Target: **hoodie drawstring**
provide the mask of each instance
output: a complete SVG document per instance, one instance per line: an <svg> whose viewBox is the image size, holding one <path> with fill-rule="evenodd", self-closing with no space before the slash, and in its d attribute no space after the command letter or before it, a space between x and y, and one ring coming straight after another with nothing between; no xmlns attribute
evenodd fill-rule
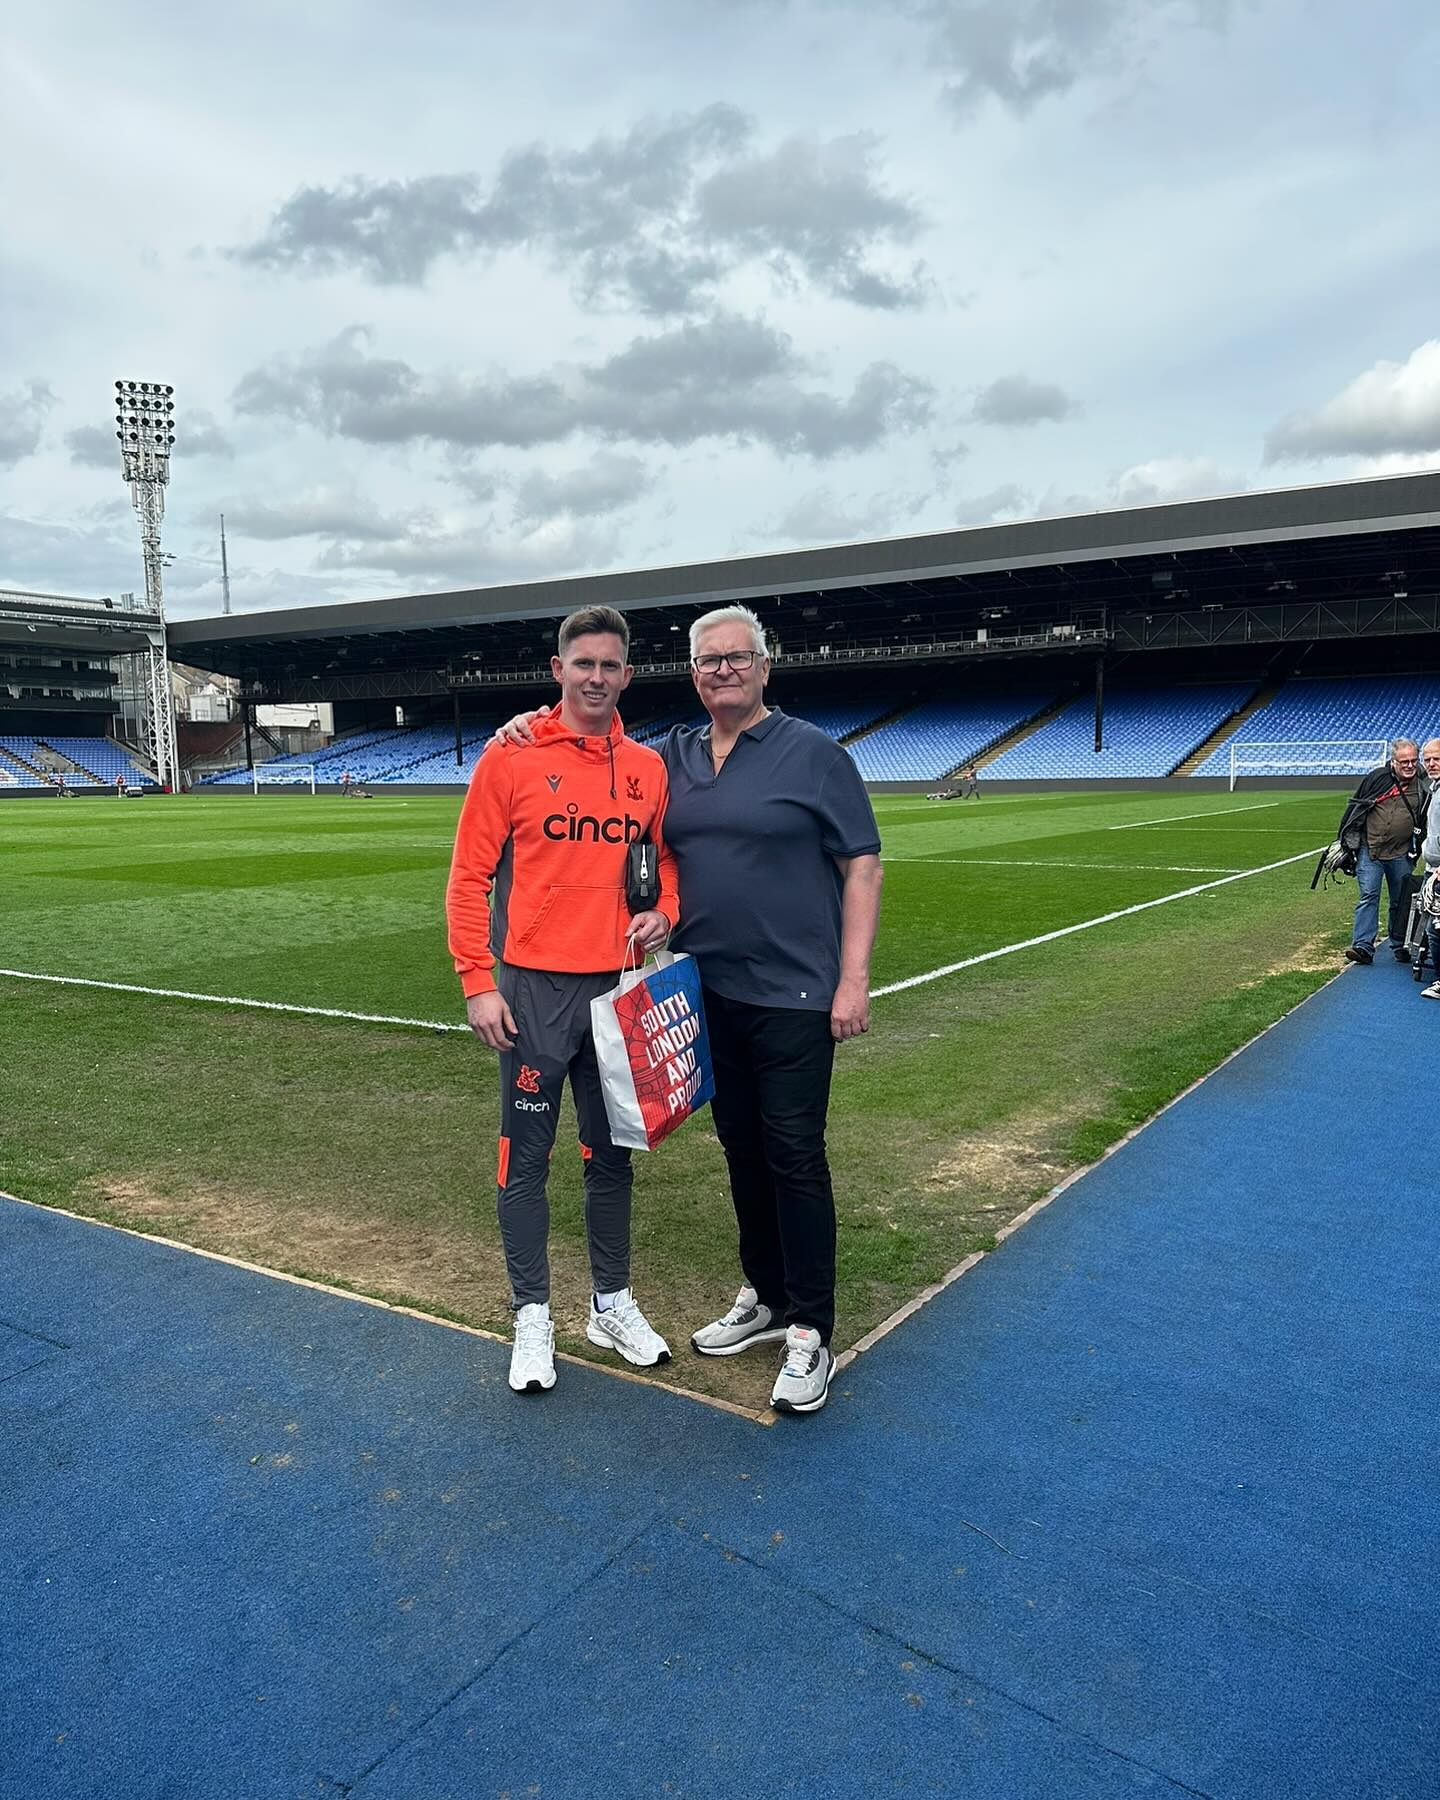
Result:
<svg viewBox="0 0 1440 1800"><path fill-rule="evenodd" d="M615 766L613 746L613 738L607 734L606 744L609 752L610 770L610 796L612 800L617 799L615 783Z"/></svg>

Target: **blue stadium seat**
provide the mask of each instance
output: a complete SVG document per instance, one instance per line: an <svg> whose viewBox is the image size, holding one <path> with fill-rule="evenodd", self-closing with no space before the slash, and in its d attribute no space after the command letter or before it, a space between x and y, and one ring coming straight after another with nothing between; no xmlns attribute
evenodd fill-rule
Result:
<svg viewBox="0 0 1440 1800"><path fill-rule="evenodd" d="M1338 678L1296 678L1284 684L1268 705L1249 717L1231 739L1219 747L1194 773L1208 776L1229 775L1230 744L1334 741L1375 744L1374 761L1380 761L1379 742L1404 734L1421 741L1440 733L1440 676L1432 674ZM1305 760L1320 765L1294 771L1298 774L1353 773L1365 752L1338 752L1330 762L1319 762L1322 752Z"/></svg>
<svg viewBox="0 0 1440 1800"><path fill-rule="evenodd" d="M880 782L937 779L967 759L977 755L1045 707L1054 696L1043 690L1026 690L969 699L924 702L847 747L863 778Z"/></svg>
<svg viewBox="0 0 1440 1800"><path fill-rule="evenodd" d="M1066 780L1165 776L1242 705L1254 690L1253 681L1221 684L1152 686L1111 690L1106 697L1103 724L1104 747L1098 754L1094 747L1094 700L1090 694L1076 699L1026 739L1007 749L984 769L986 779L1025 780Z"/></svg>

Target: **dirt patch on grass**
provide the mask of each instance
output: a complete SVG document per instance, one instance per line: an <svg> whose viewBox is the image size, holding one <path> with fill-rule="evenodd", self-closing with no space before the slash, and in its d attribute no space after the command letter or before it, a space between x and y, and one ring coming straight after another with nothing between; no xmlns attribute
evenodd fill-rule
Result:
<svg viewBox="0 0 1440 1800"><path fill-rule="evenodd" d="M1062 1178L1074 1164L1063 1149L1080 1113L1058 1106L1043 1113L1017 1116L992 1129L972 1132L956 1140L918 1184L923 1194L954 1196L966 1212L987 1214L997 1226L1028 1203L1037 1189L1049 1188Z"/></svg>
<svg viewBox="0 0 1440 1800"><path fill-rule="evenodd" d="M1292 974L1311 974L1328 972L1341 966L1341 960L1329 936L1317 935L1308 939L1287 956L1266 967L1263 973L1239 984L1243 988L1253 988L1274 977Z"/></svg>

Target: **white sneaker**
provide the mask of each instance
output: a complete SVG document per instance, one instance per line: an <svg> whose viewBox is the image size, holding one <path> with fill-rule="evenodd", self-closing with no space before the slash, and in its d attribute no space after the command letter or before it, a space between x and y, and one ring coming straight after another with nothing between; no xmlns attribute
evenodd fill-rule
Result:
<svg viewBox="0 0 1440 1800"><path fill-rule="evenodd" d="M748 1286L742 1286L731 1309L720 1318L698 1329L689 1340L697 1353L713 1356L735 1355L755 1343L782 1341L786 1334L784 1326L776 1324L771 1310L759 1302L757 1291Z"/></svg>
<svg viewBox="0 0 1440 1800"><path fill-rule="evenodd" d="M1421 990L1421 997L1440 999L1440 980L1438 980Z"/></svg>
<svg viewBox="0 0 1440 1800"><path fill-rule="evenodd" d="M772 1393L771 1405L776 1411L790 1413L807 1413L819 1410L826 1404L829 1387L834 1375L834 1360L828 1348L822 1344L817 1329L792 1326L786 1331L786 1359Z"/></svg>
<svg viewBox="0 0 1440 1800"><path fill-rule="evenodd" d="M653 1330L636 1303L630 1289L626 1288L618 1294L613 1305L603 1312L597 1310L593 1293L586 1333L588 1341L598 1346L615 1350L627 1361L636 1366L651 1367L670 1360L671 1353L665 1340Z"/></svg>
<svg viewBox="0 0 1440 1800"><path fill-rule="evenodd" d="M530 1303L519 1308L516 1315L513 1347L509 1375L509 1385L515 1392L538 1392L548 1390L555 1385L556 1375L554 1364L554 1328L547 1303Z"/></svg>

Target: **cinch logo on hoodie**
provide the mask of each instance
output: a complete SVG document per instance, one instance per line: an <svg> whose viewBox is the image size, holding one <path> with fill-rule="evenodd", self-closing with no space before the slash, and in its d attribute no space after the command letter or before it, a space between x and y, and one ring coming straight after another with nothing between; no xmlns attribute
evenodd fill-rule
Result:
<svg viewBox="0 0 1440 1800"><path fill-rule="evenodd" d="M679 921L674 862L662 836L669 781L660 754L625 737L618 714L606 736L580 736L561 724L558 707L534 722L535 746L490 745L478 763L461 813L447 893L450 949L466 996L493 990L495 956L515 966L558 972L595 973L618 969L625 963L630 916L625 897L627 846L648 836L656 845L661 888L656 904L673 925ZM556 804L562 781L567 801Z"/></svg>

